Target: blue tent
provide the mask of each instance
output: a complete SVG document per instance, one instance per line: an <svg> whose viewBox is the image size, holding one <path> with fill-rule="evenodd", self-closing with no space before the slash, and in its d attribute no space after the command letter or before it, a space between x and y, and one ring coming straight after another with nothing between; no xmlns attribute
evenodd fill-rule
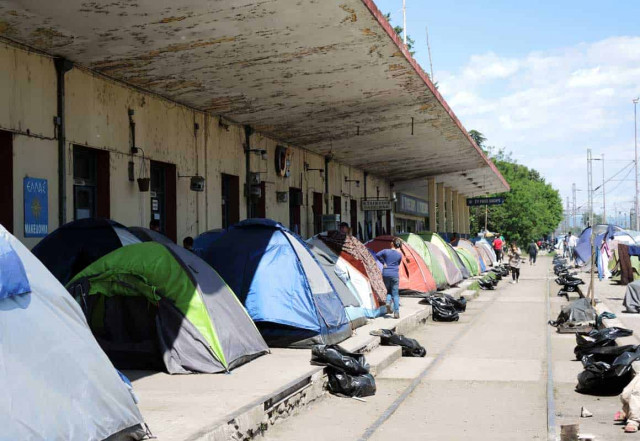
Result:
<svg viewBox="0 0 640 441"><path fill-rule="evenodd" d="M248 219L234 226L210 244L202 254L203 258L215 268L243 303L268 344L273 347L309 347L314 344L335 344L349 337L351 330L342 302L324 271L303 241L279 223L266 219Z"/></svg>
<svg viewBox="0 0 640 441"><path fill-rule="evenodd" d="M204 258L206 251L210 249L213 242L225 233L225 229L214 229L205 232L201 234L194 238L193 251L195 253L200 257Z"/></svg>

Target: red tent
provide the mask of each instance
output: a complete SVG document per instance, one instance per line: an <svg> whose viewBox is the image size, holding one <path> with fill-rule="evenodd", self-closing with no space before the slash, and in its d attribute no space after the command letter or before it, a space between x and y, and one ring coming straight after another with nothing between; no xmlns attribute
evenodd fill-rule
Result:
<svg viewBox="0 0 640 441"><path fill-rule="evenodd" d="M399 250L404 256L401 267L399 271L399 286L400 290L406 292L430 293L437 291L437 285L428 267L420 255L408 244L400 239L393 236L379 236L374 239L366 243L366 247L377 253L382 250L392 248L394 239L400 240L402 245Z"/></svg>

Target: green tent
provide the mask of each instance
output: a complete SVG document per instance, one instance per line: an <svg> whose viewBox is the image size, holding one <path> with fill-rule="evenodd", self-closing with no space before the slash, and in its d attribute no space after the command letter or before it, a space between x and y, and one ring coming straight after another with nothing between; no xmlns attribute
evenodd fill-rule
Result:
<svg viewBox="0 0 640 441"><path fill-rule="evenodd" d="M476 276L476 275L480 274L480 269L477 262L475 258L471 253L471 252L465 249L461 248L454 248L456 252L457 252L466 268L467 268L472 276Z"/></svg>
<svg viewBox="0 0 640 441"><path fill-rule="evenodd" d="M445 255L449 257L462 273L465 279L470 276L470 272L463 262L458 254L452 246L448 243L438 234L434 232L419 232L418 235L424 240L433 244L441 250Z"/></svg>
<svg viewBox="0 0 640 441"><path fill-rule="evenodd" d="M446 289L448 285L444 270L436 258L430 251L422 238L417 235L412 233L400 234L398 236L407 243L422 257L430 271L436 283L438 289Z"/></svg>
<svg viewBox="0 0 640 441"><path fill-rule="evenodd" d="M215 270L193 253L172 243L145 242L122 247L94 262L73 278L67 287L82 307L88 322L96 338L116 367L124 369L163 369L171 373L187 373L196 372L211 373L227 371L269 351L268 347L241 303Z"/></svg>

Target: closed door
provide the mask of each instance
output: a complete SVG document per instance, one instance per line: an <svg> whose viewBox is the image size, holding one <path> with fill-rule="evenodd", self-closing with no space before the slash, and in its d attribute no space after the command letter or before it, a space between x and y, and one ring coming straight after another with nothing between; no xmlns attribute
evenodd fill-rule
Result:
<svg viewBox="0 0 640 441"><path fill-rule="evenodd" d="M342 199L340 196L334 196L333 199L333 213L339 215L341 215L342 211L341 205Z"/></svg>
<svg viewBox="0 0 640 441"><path fill-rule="evenodd" d="M289 226L290 230L297 234L301 234L301 215L302 195L302 191L297 188L290 188L289 193Z"/></svg>
<svg viewBox="0 0 640 441"><path fill-rule="evenodd" d="M14 233L13 217L14 213L13 208L13 160L12 135L10 132L0 131L0 222L9 232Z"/></svg>
<svg viewBox="0 0 640 441"><path fill-rule="evenodd" d="M358 227L357 206L357 200L351 198L350 203L350 224L352 235L359 237Z"/></svg>

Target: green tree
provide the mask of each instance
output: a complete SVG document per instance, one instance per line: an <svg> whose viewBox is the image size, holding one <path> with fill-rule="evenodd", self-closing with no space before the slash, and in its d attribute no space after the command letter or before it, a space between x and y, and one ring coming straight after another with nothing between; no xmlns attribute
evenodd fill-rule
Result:
<svg viewBox="0 0 640 441"><path fill-rule="evenodd" d="M470 136L478 146L484 150L484 142L486 141L486 137L480 132L472 129L468 132Z"/></svg>
<svg viewBox="0 0 640 441"><path fill-rule="evenodd" d="M413 40L408 34L407 37L407 47L411 55L413 56L415 55L415 51L413 49L415 44L415 40ZM397 35L401 36L402 38L402 35L404 28L400 26L394 26L393 28ZM391 13L386 13L385 16L386 20L390 23L391 23Z"/></svg>
<svg viewBox="0 0 640 441"><path fill-rule="evenodd" d="M503 149L496 149L484 146L485 152L497 152L490 155L494 163L511 187L511 191L502 195L505 199L504 204L499 206L489 206L488 211L488 230L501 233L509 241L514 241L522 245L532 240L536 240L553 232L563 219L563 210L562 201L558 191L545 181L538 171L516 163L512 158L510 153L506 153ZM484 227L485 207L477 207L472 210L471 223L472 231L481 231ZM485 144L486 138L481 144Z"/></svg>

